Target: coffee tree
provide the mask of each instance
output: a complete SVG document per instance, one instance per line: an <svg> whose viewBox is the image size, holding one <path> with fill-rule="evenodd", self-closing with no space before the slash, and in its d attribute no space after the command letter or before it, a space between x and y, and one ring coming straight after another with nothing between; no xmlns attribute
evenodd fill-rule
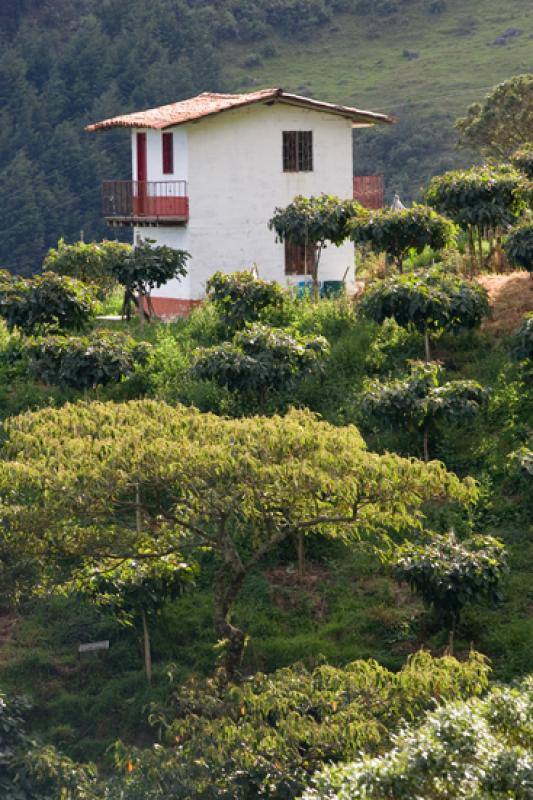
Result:
<svg viewBox="0 0 533 800"><path fill-rule="evenodd" d="M469 505L478 494L471 480L461 481L437 461L426 464L389 453L380 455L368 452L358 431L353 426L335 427L319 420L307 411L292 411L285 416L228 419L148 400L125 403L79 403L23 415L6 421L0 476L3 527L13 547L23 543L26 555L41 566L43 584L78 568L97 568L103 559L120 562L149 552L153 558L182 552L210 548L216 563L213 585L214 627L223 645L225 668L231 674L239 668L246 637L233 621L232 612L244 582L280 544L308 531L349 541L371 537L375 543L388 541L391 535L409 536L423 525L424 512L433 502Z"/></svg>
<svg viewBox="0 0 533 800"><path fill-rule="evenodd" d="M136 306L142 321L147 313L149 320L153 314L153 309L151 301L151 293L154 288L158 288L167 282L173 279L179 280L187 274L187 262L190 257L189 253L166 246L154 246L155 242L151 240L144 240L129 251L123 259L119 259L112 264L112 273L115 278L125 289L123 312L129 317L132 302Z"/></svg>
<svg viewBox="0 0 533 800"><path fill-rule="evenodd" d="M488 393L479 383L469 380L453 381L441 383L442 371L437 364L421 363L414 362L411 366L411 372L408 377L387 382L375 381L369 384L362 396L361 411L365 416L369 416L380 424L393 428L402 428L415 429L422 432L424 461L429 461L429 446L430 434L441 420L451 422L459 425L468 423L484 406Z"/></svg>
<svg viewBox="0 0 533 800"><path fill-rule="evenodd" d="M320 368L329 351L329 346L325 337L306 337L256 323L236 334L232 342L226 342L218 346L198 351L192 370L193 377L202 380L213 380L218 384L249 398L255 403L259 402L264 403L270 393L292 388L306 375L316 371Z"/></svg>
<svg viewBox="0 0 533 800"><path fill-rule="evenodd" d="M512 266L520 269L524 269L533 274L533 221L528 221L514 228L507 237L504 243L504 250L508 260Z"/></svg>
<svg viewBox="0 0 533 800"><path fill-rule="evenodd" d="M279 241L287 241L306 249L306 264L308 253L311 266L313 296L317 301L319 294L318 276L320 259L327 242L340 246L348 236L347 227L348 220L355 216L365 213L363 207L353 200L342 200L332 195L323 194L307 198L299 195L285 208L276 208L268 224L270 230L274 230Z"/></svg>
<svg viewBox="0 0 533 800"><path fill-rule="evenodd" d="M517 171L509 167L501 166L497 167L481 166L467 170L449 172L431 179L425 194L428 204L452 220L467 233L472 269L476 263L481 267L484 263L483 248L484 235L496 236L496 245L499 250L502 233L511 225L515 225L527 208L530 194L527 180Z"/></svg>
<svg viewBox="0 0 533 800"><path fill-rule="evenodd" d="M526 314L521 325L514 335L512 340L511 355L513 360L521 362L528 362L533 360L533 314Z"/></svg>
<svg viewBox="0 0 533 800"><path fill-rule="evenodd" d="M533 143L528 143L514 152L510 160L517 169L524 174L531 180L533 180Z"/></svg>
<svg viewBox="0 0 533 800"><path fill-rule="evenodd" d="M454 636L462 611L467 604L475 602L484 597L494 601L501 600L500 583L508 570L504 545L501 541L489 536L476 536L461 542L451 533L447 535L434 535L427 544L406 543L399 548L393 564L393 572L398 581L408 583L411 588L420 595L427 606L433 609L438 620L449 632L449 649L453 651Z"/></svg>
<svg viewBox="0 0 533 800"><path fill-rule="evenodd" d="M403 269L403 263L411 250L421 253L427 246L438 252L451 245L455 240L454 226L448 219L423 206L415 206L411 208L400 210L391 209L374 212L370 215L352 218L348 223L349 236L356 245L368 245L376 253L387 253L401 273Z"/></svg>
<svg viewBox="0 0 533 800"><path fill-rule="evenodd" d="M533 760L531 747L533 708L533 680L528 676L513 688L496 686L484 697L445 704L428 713L422 724L406 726L401 732L393 737L391 750L377 756L362 756L350 763L329 766L313 777L311 786L303 795L303 800L363 799L372 800L411 800L416 797L438 800L529 800L533 783Z"/></svg>
<svg viewBox="0 0 533 800"><path fill-rule="evenodd" d="M150 344L143 342L137 342L123 333L96 330L87 336L79 337L60 335L31 339L23 348L29 356L29 371L38 379L49 385L57 385L62 387L83 390L118 381L132 374L136 366L145 362L150 351Z"/></svg>
<svg viewBox="0 0 533 800"><path fill-rule="evenodd" d="M24 279L4 272L0 277L0 316L4 318L9 330L17 328L26 334L32 334L44 328L51 328L80 331L86 328L95 312L95 289L73 278L56 274L52 272L46 272L29 279Z"/></svg>
<svg viewBox="0 0 533 800"><path fill-rule="evenodd" d="M152 664L151 642L149 626L150 618L159 612L165 603L178 597L191 585L195 572L194 568L180 559L178 554L171 554L154 559L149 552L145 554L141 553L136 559L129 559L121 563L100 564L96 570L89 574L78 576L75 583L81 593L89 598L99 606L112 609L124 624L133 624L138 617L142 624L145 671L148 683L152 680ZM139 517L138 523L142 526L142 521Z"/></svg>
<svg viewBox="0 0 533 800"><path fill-rule="evenodd" d="M365 292L359 307L362 314L380 325L385 319L392 318L402 327L414 329L424 336L426 360L431 359L430 340L446 332L454 332L476 328L489 312L488 293L479 284L463 280L455 276L432 271L391 277L376 283Z"/></svg>
<svg viewBox="0 0 533 800"><path fill-rule="evenodd" d="M228 334L232 334L241 329L247 324L259 321L263 312L269 309L278 309L282 307L286 295L278 283L261 280L250 271L245 271L228 274L219 271L213 274L206 283L206 295L214 305Z"/></svg>
<svg viewBox="0 0 533 800"><path fill-rule="evenodd" d="M43 270L69 276L98 287L101 298L109 294L117 284L114 275L117 263L121 263L131 251L131 245L113 241L92 242L88 243L80 241L68 245L64 239L60 239L56 248L50 248L43 262Z"/></svg>

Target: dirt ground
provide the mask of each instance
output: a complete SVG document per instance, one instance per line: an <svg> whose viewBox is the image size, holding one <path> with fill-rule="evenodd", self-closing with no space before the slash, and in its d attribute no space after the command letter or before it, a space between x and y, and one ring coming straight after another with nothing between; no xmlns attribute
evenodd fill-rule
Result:
<svg viewBox="0 0 533 800"><path fill-rule="evenodd" d="M506 335L512 333L520 324L525 313L533 311L533 279L528 272L521 271L500 275L483 275L478 278L479 282L487 289L490 297L490 302L493 310L491 318L483 322L482 329L498 335Z"/></svg>

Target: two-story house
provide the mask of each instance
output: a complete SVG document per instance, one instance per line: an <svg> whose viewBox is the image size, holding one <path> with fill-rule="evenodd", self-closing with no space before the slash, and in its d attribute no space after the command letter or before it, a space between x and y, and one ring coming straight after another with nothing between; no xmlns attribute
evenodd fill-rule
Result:
<svg viewBox="0 0 533 800"><path fill-rule="evenodd" d="M324 192L346 198L353 196L352 129L395 121L385 115L302 97L274 88L242 94L203 93L193 98L157 108L111 118L86 127L89 132L124 126L132 130L132 181L105 181L103 188L103 211L108 224L132 226L134 241L145 238L191 253L187 278L170 282L153 293L155 313L166 316L185 314L204 297L206 280L217 270L232 272L257 264L260 277L289 286L305 280L309 272L309 253L288 243L281 245L267 225L276 206L285 206L298 194L309 196ZM348 242L338 248L331 246L324 251L320 264L320 280L346 280L349 287L354 278L354 249Z"/></svg>

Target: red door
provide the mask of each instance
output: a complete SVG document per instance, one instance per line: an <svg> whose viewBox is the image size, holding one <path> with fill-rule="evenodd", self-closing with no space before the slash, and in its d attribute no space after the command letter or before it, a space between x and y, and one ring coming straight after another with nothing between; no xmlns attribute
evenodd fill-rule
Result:
<svg viewBox="0 0 533 800"><path fill-rule="evenodd" d="M146 133L140 131L137 135L137 192L133 193L136 195L137 214L144 214L145 210L147 191L146 181L147 179L147 152Z"/></svg>

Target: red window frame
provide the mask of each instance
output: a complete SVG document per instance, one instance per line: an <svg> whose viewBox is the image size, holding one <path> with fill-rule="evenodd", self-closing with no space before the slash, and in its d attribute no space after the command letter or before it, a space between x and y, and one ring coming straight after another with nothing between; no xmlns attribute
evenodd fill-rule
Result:
<svg viewBox="0 0 533 800"><path fill-rule="evenodd" d="M166 132L162 134L162 168L163 174L174 174L173 141L173 132Z"/></svg>

